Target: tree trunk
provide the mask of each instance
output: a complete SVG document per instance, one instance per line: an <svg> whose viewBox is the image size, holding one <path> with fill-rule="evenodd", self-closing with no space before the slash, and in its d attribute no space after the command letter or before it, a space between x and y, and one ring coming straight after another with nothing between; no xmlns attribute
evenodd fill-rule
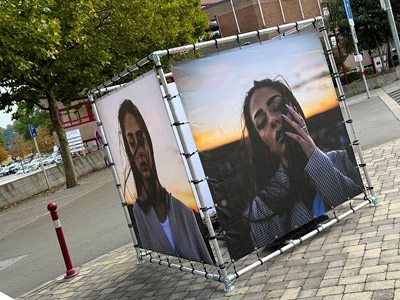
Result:
<svg viewBox="0 0 400 300"><path fill-rule="evenodd" d="M72 159L67 140L64 129L59 119L58 109L56 100L52 88L46 91L49 105L49 109L51 118L52 119L53 127L58 137L62 154L63 164L65 175L67 188L71 188L77 186L78 182L76 178L75 172Z"/></svg>
<svg viewBox="0 0 400 300"><path fill-rule="evenodd" d="M393 61L391 47L390 39L388 39L387 42L387 55L386 53L389 68L393 68Z"/></svg>
<svg viewBox="0 0 400 300"><path fill-rule="evenodd" d="M349 84L348 76L347 78L347 72L344 63L341 49L340 44L341 43L339 35L336 36L336 30L334 30L335 37L337 42L337 48L340 62L342 71L344 76L346 86L347 85Z"/></svg>
<svg viewBox="0 0 400 300"><path fill-rule="evenodd" d="M384 55L383 57L382 51L377 40L376 36L374 36L374 38L378 51L378 53L381 59L382 67L382 72L385 72L386 70L386 64L384 60Z"/></svg>

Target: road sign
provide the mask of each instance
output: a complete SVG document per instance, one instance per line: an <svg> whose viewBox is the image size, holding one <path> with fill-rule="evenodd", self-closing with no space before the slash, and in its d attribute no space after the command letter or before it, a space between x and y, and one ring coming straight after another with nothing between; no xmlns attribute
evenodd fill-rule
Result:
<svg viewBox="0 0 400 300"><path fill-rule="evenodd" d="M83 151L83 145L82 138L80 134L80 130L78 129L74 129L76 130L71 130L66 132L66 136L70 150L71 153L80 152L78 151Z"/></svg>
<svg viewBox="0 0 400 300"><path fill-rule="evenodd" d="M352 26L351 25L351 30L354 42L357 43L358 43L357 35L354 27Z"/></svg>
<svg viewBox="0 0 400 300"><path fill-rule="evenodd" d="M347 16L349 20L352 19L353 19L353 17L351 9L349 0L344 0L344 4L346 9Z"/></svg>
<svg viewBox="0 0 400 300"><path fill-rule="evenodd" d="M36 129L34 124L29 124L29 128L31 136L31 137L35 138L33 137L37 137L37 134Z"/></svg>
<svg viewBox="0 0 400 300"><path fill-rule="evenodd" d="M386 1L384 0L380 0L380 4L382 9L386 11L387 9L386 5Z"/></svg>
<svg viewBox="0 0 400 300"><path fill-rule="evenodd" d="M354 55L355 62L362 62L363 60L363 56L360 54L356 55Z"/></svg>

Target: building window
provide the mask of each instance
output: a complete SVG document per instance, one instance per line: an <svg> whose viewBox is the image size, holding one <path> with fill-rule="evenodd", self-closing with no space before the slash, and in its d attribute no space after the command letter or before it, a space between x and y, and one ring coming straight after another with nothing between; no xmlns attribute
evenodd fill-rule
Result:
<svg viewBox="0 0 400 300"><path fill-rule="evenodd" d="M79 105L75 105L68 109L66 108L60 109L59 112L60 119L64 128L68 128L71 127L90 122L95 120L92 112L90 111L88 102L86 102L79 107Z"/></svg>

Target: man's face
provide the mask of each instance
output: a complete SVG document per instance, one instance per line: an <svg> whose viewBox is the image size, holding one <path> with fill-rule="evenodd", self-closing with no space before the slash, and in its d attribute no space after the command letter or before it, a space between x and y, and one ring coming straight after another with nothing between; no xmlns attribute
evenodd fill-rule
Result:
<svg viewBox="0 0 400 300"><path fill-rule="evenodd" d="M148 141L142 130L139 125L135 116L128 113L125 117L124 121L125 131L125 137L128 143L130 152L134 159L135 164L137 168L143 179L148 182L151 180L153 173L153 163L148 142Z"/></svg>

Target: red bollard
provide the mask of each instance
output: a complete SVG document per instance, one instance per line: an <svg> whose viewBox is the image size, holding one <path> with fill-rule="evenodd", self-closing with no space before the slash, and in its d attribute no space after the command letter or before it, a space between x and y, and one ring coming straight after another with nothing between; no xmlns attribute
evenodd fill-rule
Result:
<svg viewBox="0 0 400 300"><path fill-rule="evenodd" d="M66 269L66 274L64 277L64 279L70 278L75 276L79 274L79 270L78 272L73 266L71 261L66 243L61 226L58 216L57 209L57 204L54 202L50 202L47 207L51 214L54 225L59 242L67 270Z"/></svg>

